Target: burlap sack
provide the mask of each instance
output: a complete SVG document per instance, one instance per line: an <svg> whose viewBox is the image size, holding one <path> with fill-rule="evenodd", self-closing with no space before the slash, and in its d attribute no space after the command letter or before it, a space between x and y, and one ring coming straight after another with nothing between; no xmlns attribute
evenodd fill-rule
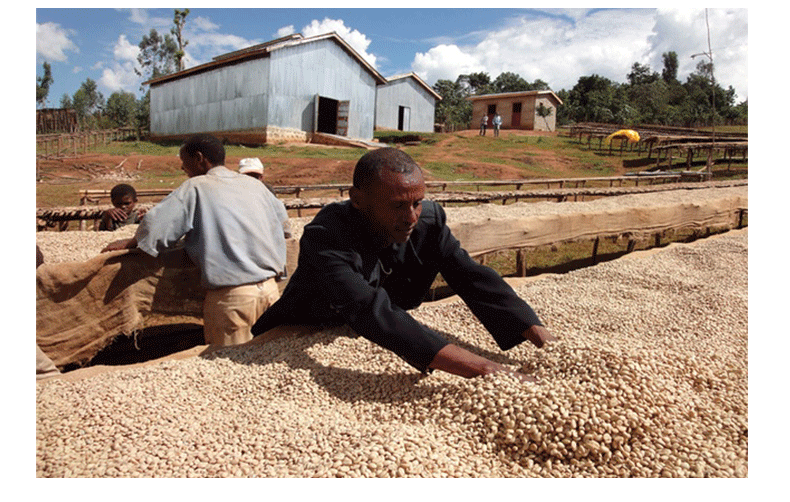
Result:
<svg viewBox="0 0 790 502"><path fill-rule="evenodd" d="M118 251L103 253L85 262L42 264L36 271L36 331L37 346L60 368L69 364L85 364L119 335L131 335L145 326L145 317L152 313L201 317L205 293L200 284L199 270L188 258L181 248L154 258L139 250Z"/></svg>

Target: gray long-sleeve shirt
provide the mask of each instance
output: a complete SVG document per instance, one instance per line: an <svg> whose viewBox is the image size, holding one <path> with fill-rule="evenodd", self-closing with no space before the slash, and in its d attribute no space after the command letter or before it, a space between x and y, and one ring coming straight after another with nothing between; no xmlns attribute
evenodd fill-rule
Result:
<svg viewBox="0 0 790 502"><path fill-rule="evenodd" d="M286 253L283 229L288 217L284 205L259 181L221 166L214 166L204 175L191 177L147 212L136 233L138 247L152 256L157 256L161 250L174 246L183 236L185 250L194 263L200 268L202 286L209 289L255 283L285 273Z"/></svg>

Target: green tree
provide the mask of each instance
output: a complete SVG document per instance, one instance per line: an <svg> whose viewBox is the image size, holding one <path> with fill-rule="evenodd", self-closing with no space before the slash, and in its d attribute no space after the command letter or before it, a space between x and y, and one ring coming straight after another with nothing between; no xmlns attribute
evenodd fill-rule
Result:
<svg viewBox="0 0 790 502"><path fill-rule="evenodd" d="M188 41L183 39L183 36L182 32L186 17L189 13L189 9L180 10L176 9L174 11L174 27L171 28L171 34L175 37L178 47L174 55L176 66L176 70L180 71L184 69L184 64L183 59L185 55L184 49L187 45Z"/></svg>
<svg viewBox="0 0 790 502"><path fill-rule="evenodd" d="M580 77L577 83L569 93L567 102L570 114L567 118L574 122L596 122L609 123L614 122L616 114L622 106L622 95L615 94L618 86L608 78L594 74L587 76Z"/></svg>
<svg viewBox="0 0 790 502"><path fill-rule="evenodd" d="M722 88L719 84L712 81L713 65L708 61L700 61L695 72L689 75L683 86L687 96L682 105L682 116L686 126L691 127L706 125L711 125L711 121L717 124L730 119L738 114L732 110L735 103L735 91L731 86L726 89Z"/></svg>
<svg viewBox="0 0 790 502"><path fill-rule="evenodd" d="M73 108L73 104L72 99L68 94L64 93L60 101L60 107L65 109L69 109Z"/></svg>
<svg viewBox="0 0 790 502"><path fill-rule="evenodd" d="M172 73L178 68L178 62L176 58L179 49L177 44L169 34L162 37L153 27L148 35L144 35L138 46L140 50L137 59L140 68L134 68L137 74L144 77L144 80L148 80Z"/></svg>
<svg viewBox="0 0 790 502"><path fill-rule="evenodd" d="M651 83L659 79L657 72L651 72L649 65L643 65L637 62L633 63L631 72L626 76L630 85L638 85Z"/></svg>
<svg viewBox="0 0 790 502"><path fill-rule="evenodd" d="M461 81L461 76L455 81L441 79L436 82L433 87L434 91L442 97L442 100L437 103L435 110L435 122L445 124L446 130L451 131L468 127L471 121L472 109L472 104L465 98L469 95L467 89Z"/></svg>
<svg viewBox="0 0 790 502"><path fill-rule="evenodd" d="M150 89L137 101L136 116L136 121L138 133L138 139L143 131L150 131Z"/></svg>
<svg viewBox="0 0 790 502"><path fill-rule="evenodd" d="M549 84L544 81L540 79L536 79L534 82L528 84L528 86L527 90L534 90L541 91L550 90L550 88Z"/></svg>
<svg viewBox="0 0 790 502"><path fill-rule="evenodd" d="M678 59L676 52L672 51L662 54L663 63L662 78L667 84L670 84L677 81Z"/></svg>
<svg viewBox="0 0 790 502"><path fill-rule="evenodd" d="M529 83L516 73L508 72L503 72L492 82L493 92L497 93L516 92L530 90Z"/></svg>
<svg viewBox="0 0 790 502"><path fill-rule="evenodd" d="M473 73L459 75L456 81L460 84L467 90L468 94L480 95L485 94L489 94L493 92L493 86L489 75L485 72L475 72Z"/></svg>
<svg viewBox="0 0 790 502"><path fill-rule="evenodd" d="M134 127L136 124L138 103L134 94L127 92L121 91L112 93L107 100L104 110L104 115L107 120L110 127L120 128L125 127Z"/></svg>
<svg viewBox="0 0 790 502"><path fill-rule="evenodd" d="M76 111L77 117L83 129L94 129L99 125L104 105L104 98L101 92L98 91L96 82L88 78L73 95L72 101L73 107Z"/></svg>
<svg viewBox="0 0 790 502"><path fill-rule="evenodd" d="M36 84L36 102L37 106L43 107L46 101L50 87L54 80L51 73L51 67L49 63L45 61L43 64L43 76L37 77Z"/></svg>

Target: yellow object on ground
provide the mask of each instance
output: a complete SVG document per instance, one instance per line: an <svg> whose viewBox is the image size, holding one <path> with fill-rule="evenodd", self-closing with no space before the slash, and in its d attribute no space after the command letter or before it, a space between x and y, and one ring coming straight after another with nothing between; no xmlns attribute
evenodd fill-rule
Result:
<svg viewBox="0 0 790 502"><path fill-rule="evenodd" d="M621 129L607 136L606 140L607 144L611 143L612 139L617 138L625 138L631 143L636 143L640 141L640 137L637 131L629 129Z"/></svg>

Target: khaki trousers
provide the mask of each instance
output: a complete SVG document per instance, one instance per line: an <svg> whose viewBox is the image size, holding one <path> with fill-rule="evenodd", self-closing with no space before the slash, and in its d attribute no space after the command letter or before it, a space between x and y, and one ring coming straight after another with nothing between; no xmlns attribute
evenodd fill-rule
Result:
<svg viewBox="0 0 790 502"><path fill-rule="evenodd" d="M276 281L272 278L261 283L207 290L204 303L203 314L205 343L211 345L229 346L247 342L252 339L251 327L269 306L279 299L279 291Z"/></svg>

